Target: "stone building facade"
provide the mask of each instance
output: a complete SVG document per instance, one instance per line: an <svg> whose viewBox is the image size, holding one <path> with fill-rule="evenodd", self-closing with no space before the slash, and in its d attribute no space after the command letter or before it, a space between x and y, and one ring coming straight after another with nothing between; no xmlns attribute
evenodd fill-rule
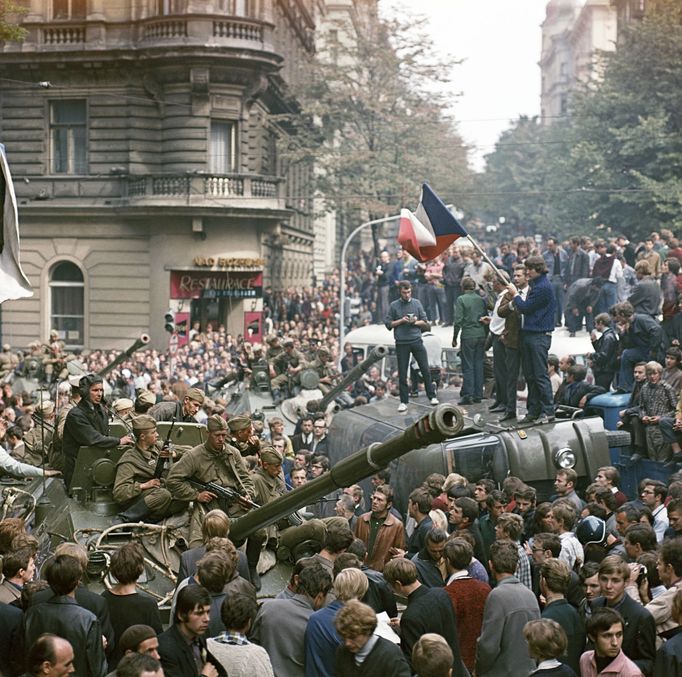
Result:
<svg viewBox="0 0 682 677"><path fill-rule="evenodd" d="M277 141L286 133L276 124L276 114L288 111L287 87L305 75L300 63L314 50L315 20L321 0L49 0L31 0L22 22L28 33L24 42L0 44L0 141L6 145L19 204L23 268L34 286L34 297L2 305L2 339L20 347L56 328L69 347L124 348L142 332L149 332L155 347L165 346L164 313L173 310L177 324L225 324L231 333L261 333L262 288L310 284L314 236L308 165L283 168L277 156Z"/></svg>

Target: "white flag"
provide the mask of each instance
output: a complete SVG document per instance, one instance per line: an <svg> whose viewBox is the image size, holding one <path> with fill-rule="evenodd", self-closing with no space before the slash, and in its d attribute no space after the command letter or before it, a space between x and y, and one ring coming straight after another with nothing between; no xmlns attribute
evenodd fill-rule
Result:
<svg viewBox="0 0 682 677"><path fill-rule="evenodd" d="M19 236L17 203L4 145L0 144L0 205L2 209L2 236L0 260L0 302L33 296L32 288L21 267L19 257Z"/></svg>

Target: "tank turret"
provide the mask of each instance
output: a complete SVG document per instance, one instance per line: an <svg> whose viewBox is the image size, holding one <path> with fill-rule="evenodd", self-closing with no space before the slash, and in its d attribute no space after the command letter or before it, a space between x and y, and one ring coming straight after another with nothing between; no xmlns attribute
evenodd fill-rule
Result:
<svg viewBox="0 0 682 677"><path fill-rule="evenodd" d="M352 485L370 476L379 470L387 467L390 462L408 452L455 437L464 429L464 421L461 411L454 405L444 404L437 407L396 436L384 442L372 444L337 462L329 472L286 494L238 519L231 526L230 537L234 540L241 540L259 529L270 525L303 507L313 503L326 494L338 489Z"/></svg>
<svg viewBox="0 0 682 677"><path fill-rule="evenodd" d="M332 388L326 393L322 399L308 401L306 405L308 411L312 413L325 410L328 404L334 400L345 388L356 380L375 363L387 355L388 351L385 346L380 345L373 348L366 358L352 369Z"/></svg>

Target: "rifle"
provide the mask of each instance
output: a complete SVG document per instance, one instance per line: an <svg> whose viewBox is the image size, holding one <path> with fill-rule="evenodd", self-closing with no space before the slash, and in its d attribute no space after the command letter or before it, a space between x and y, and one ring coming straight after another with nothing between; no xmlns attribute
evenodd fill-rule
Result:
<svg viewBox="0 0 682 677"><path fill-rule="evenodd" d="M153 477L156 479L160 479L165 468L169 456L162 455L166 452L170 452L171 436L176 420L175 416L171 420L171 424L161 449L159 457L156 464Z"/></svg>
<svg viewBox="0 0 682 677"><path fill-rule="evenodd" d="M192 486L198 489L207 491L215 495L219 501L223 501L228 507L236 502L240 503L243 507L250 509L259 509L261 506L250 500L240 492L230 487L224 487L214 482L204 482L194 477L190 477L186 479Z"/></svg>

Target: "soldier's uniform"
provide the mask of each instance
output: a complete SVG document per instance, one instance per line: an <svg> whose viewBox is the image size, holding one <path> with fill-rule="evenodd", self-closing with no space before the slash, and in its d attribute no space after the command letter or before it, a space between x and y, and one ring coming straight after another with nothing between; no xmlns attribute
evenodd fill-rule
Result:
<svg viewBox="0 0 682 677"><path fill-rule="evenodd" d="M235 433L252 427L250 417L243 415L231 417L228 422L228 427L231 433L228 439L229 444L240 451L242 458L257 457L261 449L260 441L252 442L248 440L244 442L239 441L234 435Z"/></svg>
<svg viewBox="0 0 682 677"><path fill-rule="evenodd" d="M271 386L274 400L278 402L281 397L280 390L289 385L290 381L294 383L298 383L298 374L289 375L289 367L297 368L304 365L304 356L297 349L293 348L294 342L292 338L286 338L283 343L284 349L277 356L274 360L273 365L276 375L271 381Z"/></svg>
<svg viewBox="0 0 682 677"><path fill-rule="evenodd" d="M312 361L305 363L305 369L312 369L316 371L320 379L333 377L336 373L333 365L330 360L331 355L327 348L321 347L317 352L316 356ZM326 383L319 383L318 387L324 395L329 391L332 386Z"/></svg>
<svg viewBox="0 0 682 677"><path fill-rule="evenodd" d="M186 414L184 410L182 402L163 401L156 404L149 409L147 414L153 417L157 422L162 421L170 421L175 417L177 422L183 422L196 423L198 422L194 415ZM204 402L204 395L201 390L194 388L190 388L185 395L185 397L196 402L201 406Z"/></svg>
<svg viewBox="0 0 682 677"><path fill-rule="evenodd" d="M126 521L134 521L147 518L161 519L184 508L185 502L174 501L170 491L164 486L165 480L162 474L160 487L141 489L140 485L154 478L160 450L154 446L144 450L138 444L127 447L118 462L113 490L113 498L125 512L119 516ZM139 415L132 424L134 433L138 439L141 433L156 430L156 422L151 416Z"/></svg>
<svg viewBox="0 0 682 677"><path fill-rule="evenodd" d="M279 342L279 337L276 335L269 335L265 340L268 346L267 350L266 348L265 358L269 365L273 365L276 358L282 353L283 349Z"/></svg>
<svg viewBox="0 0 682 677"><path fill-rule="evenodd" d="M127 398L119 398L112 403L112 408L115 413L112 417L112 422L119 422L123 424L128 432L133 433L133 418L132 414L134 405L133 401Z"/></svg>
<svg viewBox="0 0 682 677"><path fill-rule="evenodd" d="M16 365L15 365L11 351L11 346L8 344L4 344L2 348L2 352L0 354L0 377L6 376L8 374L14 369Z"/></svg>
<svg viewBox="0 0 682 677"><path fill-rule="evenodd" d="M52 455L52 448L55 429L54 413L55 407L53 401L47 400L42 403L42 408L38 407L37 415L35 415L35 426L24 435L24 458L18 459L23 462L40 467L44 462L49 465Z"/></svg>

